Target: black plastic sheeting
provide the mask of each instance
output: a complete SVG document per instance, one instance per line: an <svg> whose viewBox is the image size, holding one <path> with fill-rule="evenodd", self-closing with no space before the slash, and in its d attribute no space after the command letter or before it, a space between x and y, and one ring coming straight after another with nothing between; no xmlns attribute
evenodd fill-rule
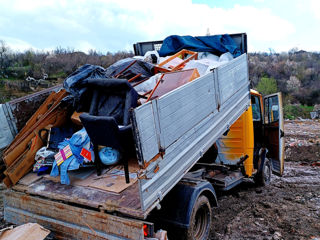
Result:
<svg viewBox="0 0 320 240"><path fill-rule="evenodd" d="M210 52L214 54L219 56L224 53L229 52L235 57L239 57L242 53L233 40L227 33L223 35L205 36L198 37L173 35L168 37L164 40L160 50L158 54L162 57L175 54L183 49L199 52Z"/></svg>
<svg viewBox="0 0 320 240"><path fill-rule="evenodd" d="M87 79L104 78L105 74L105 69L99 66L87 64L79 68L65 79L63 85L67 92L71 94L74 98L74 102L76 103L76 102L80 101L81 96L85 93L86 89Z"/></svg>
<svg viewBox="0 0 320 240"><path fill-rule="evenodd" d="M90 93L88 90L88 79L105 79L105 82L112 78L123 79L128 80L140 74L142 74L131 83L137 82L143 79L153 76L153 70L154 66L148 63L137 59L131 58L127 58L119 61L113 64L106 69L102 67L94 65L86 64L79 68L65 79L63 86L69 94L70 93L73 99L73 105L76 111L87 108L88 104L87 99L91 99Z"/></svg>

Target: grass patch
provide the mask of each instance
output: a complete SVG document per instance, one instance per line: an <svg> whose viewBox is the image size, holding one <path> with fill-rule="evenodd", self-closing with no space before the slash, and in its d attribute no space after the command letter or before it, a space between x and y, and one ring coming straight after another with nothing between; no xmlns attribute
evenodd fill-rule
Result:
<svg viewBox="0 0 320 240"><path fill-rule="evenodd" d="M298 105L294 105L288 104L284 106L284 117L287 119L291 119L289 120L295 119L299 117L306 119L309 119L310 117L310 112L313 111L313 106Z"/></svg>

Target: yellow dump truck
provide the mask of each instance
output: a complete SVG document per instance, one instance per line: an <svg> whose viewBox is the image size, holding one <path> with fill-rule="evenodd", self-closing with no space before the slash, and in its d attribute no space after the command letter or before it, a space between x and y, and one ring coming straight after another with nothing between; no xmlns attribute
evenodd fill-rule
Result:
<svg viewBox="0 0 320 240"><path fill-rule="evenodd" d="M242 54L222 65L211 69L200 77L130 110L130 119L135 146L136 156L131 163L135 166L130 174L132 178L129 186L124 180L117 184L121 191L113 191L104 189L110 182L104 178L91 175L91 182L78 178L77 184L64 185L48 176L38 176L34 173L29 173L7 191L4 197L4 217L7 222L18 224L29 222L36 222L53 231L54 236L59 239L162 239L160 229L168 230L169 239L192 239L203 240L208 239L213 219L213 208L218 206L216 191L228 191L246 179L253 179L259 185L269 184L272 172L282 175L284 167L284 151L282 99L280 93L264 96L253 90L249 90L249 83L247 48L247 34L230 34ZM29 118L41 103L40 98L49 95L44 92L0 105L0 149L10 143L21 127L26 123L22 121L21 112ZM142 42L134 45L135 55L143 56L148 51L158 49L162 41L155 42ZM27 106L34 106L29 112ZM29 104L39 100L38 104Z"/></svg>

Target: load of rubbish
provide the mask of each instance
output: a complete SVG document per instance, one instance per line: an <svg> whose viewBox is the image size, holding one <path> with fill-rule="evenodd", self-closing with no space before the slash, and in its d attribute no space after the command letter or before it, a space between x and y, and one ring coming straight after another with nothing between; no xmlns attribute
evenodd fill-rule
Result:
<svg viewBox="0 0 320 240"><path fill-rule="evenodd" d="M149 51L143 56L137 56L120 60L107 68L87 64L79 68L64 80L63 87L60 91L51 93L5 150L2 157L6 167L3 177L3 181L7 187L13 186L23 177L31 171L39 175L47 175L52 178L58 178L61 184L71 184L69 175L73 170L86 169L95 170L98 176L107 171L113 174L122 175L128 184L135 177L131 175L129 159L136 159L136 154L130 118L132 109L160 97L177 88L204 75L240 55L241 51L228 35L197 37L173 35L168 37L164 40L160 50Z"/></svg>

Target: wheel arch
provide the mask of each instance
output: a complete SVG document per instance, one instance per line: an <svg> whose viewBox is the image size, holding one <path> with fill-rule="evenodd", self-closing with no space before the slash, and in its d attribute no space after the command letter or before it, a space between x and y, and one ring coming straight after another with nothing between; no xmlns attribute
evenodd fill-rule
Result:
<svg viewBox="0 0 320 240"><path fill-rule="evenodd" d="M182 181L173 188L170 192L163 200L160 204L161 204L161 210L154 212L153 217L158 220L162 222L175 225L182 228L188 228L190 225L190 220L192 213L193 208L198 198L203 195L207 197L209 201L211 208L219 206L218 205L216 193L213 187L209 182L205 181L193 181L192 183L187 181L186 182Z"/></svg>

